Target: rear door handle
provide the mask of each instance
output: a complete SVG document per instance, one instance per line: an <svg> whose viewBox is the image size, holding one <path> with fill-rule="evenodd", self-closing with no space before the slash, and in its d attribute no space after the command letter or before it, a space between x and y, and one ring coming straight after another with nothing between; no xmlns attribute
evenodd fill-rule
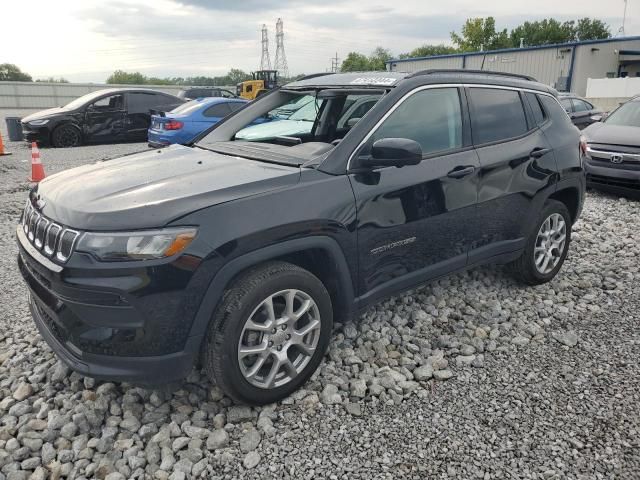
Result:
<svg viewBox="0 0 640 480"><path fill-rule="evenodd" d="M535 149L531 151L529 155L533 158L540 158L545 155L551 152L551 149L547 148L535 148Z"/></svg>
<svg viewBox="0 0 640 480"><path fill-rule="evenodd" d="M471 166L463 168L455 169L447 173L447 176L451 178L462 178L473 173L475 171L475 167Z"/></svg>

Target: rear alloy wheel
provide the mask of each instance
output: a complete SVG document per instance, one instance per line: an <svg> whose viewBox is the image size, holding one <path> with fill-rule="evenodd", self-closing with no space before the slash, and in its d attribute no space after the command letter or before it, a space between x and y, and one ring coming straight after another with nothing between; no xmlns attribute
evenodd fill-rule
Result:
<svg viewBox="0 0 640 480"><path fill-rule="evenodd" d="M227 290L210 323L203 349L203 362L207 375L230 397L237 401L250 404L265 404L280 400L295 391L311 376L320 363L329 343L333 321L333 314L330 296L321 281L311 273L295 265L283 262L270 262L250 270L240 276Z"/></svg>
<svg viewBox="0 0 640 480"><path fill-rule="evenodd" d="M560 261L564 252L567 238L567 231L566 224L562 215L553 212L542 224L538 232L534 253L536 269L543 275L548 274L553 271Z"/></svg>
<svg viewBox="0 0 640 480"><path fill-rule="evenodd" d="M554 278L560 269L567 255L571 237L571 217L565 204L555 200L548 200L545 205L531 234L527 240L523 254L510 265L511 270L516 278L526 284L535 285L547 282Z"/></svg>
<svg viewBox="0 0 640 480"><path fill-rule="evenodd" d="M70 125L63 125L56 128L53 133L52 138L52 143L54 147L63 148L73 147L77 146L81 144L81 135L78 129Z"/></svg>

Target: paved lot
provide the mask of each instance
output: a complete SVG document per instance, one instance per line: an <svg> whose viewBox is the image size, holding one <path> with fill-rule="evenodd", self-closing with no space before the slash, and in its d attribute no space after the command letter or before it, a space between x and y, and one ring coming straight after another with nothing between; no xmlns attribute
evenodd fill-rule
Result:
<svg viewBox="0 0 640 480"><path fill-rule="evenodd" d="M26 291L15 265L14 227L26 197L29 151L26 145L9 143L13 156L0 158L0 306L0 479L95 478L113 480L127 478L342 478L559 479L640 479L640 203L592 192L589 197L564 269L556 280L545 286L527 289L513 282L501 268L484 268L448 278L375 306L352 325L338 326L328 355L318 374L298 393L280 404L260 409L234 405L197 371L174 393L146 390L123 384L98 383L72 373L59 364L32 324L26 305ZM47 173L147 148L144 143L67 149L43 149L41 154Z"/></svg>

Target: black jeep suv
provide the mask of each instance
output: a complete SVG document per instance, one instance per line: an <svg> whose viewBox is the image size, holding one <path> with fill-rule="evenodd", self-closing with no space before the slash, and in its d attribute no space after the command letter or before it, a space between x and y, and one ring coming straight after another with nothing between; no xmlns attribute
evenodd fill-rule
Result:
<svg viewBox="0 0 640 480"><path fill-rule="evenodd" d="M263 404L285 397L305 382L318 366L328 346L334 320L344 322L370 303L452 272L487 263L509 264L518 278L529 285L550 281L561 268L569 247L572 225L580 215L585 189L583 163L584 145L552 89L526 78L486 72L430 71L409 74L388 72L312 75L273 91L232 114L188 146L177 145L69 170L47 178L31 191L17 231L20 269L29 287L31 313L43 337L69 366L87 376L147 383L180 380L199 364L229 396L246 403ZM303 97L315 103L315 117L295 122L271 120L280 133L267 142L235 141L236 131L258 127L273 118L269 113ZM377 98L376 104L348 122L339 123L342 114L364 96Z"/></svg>

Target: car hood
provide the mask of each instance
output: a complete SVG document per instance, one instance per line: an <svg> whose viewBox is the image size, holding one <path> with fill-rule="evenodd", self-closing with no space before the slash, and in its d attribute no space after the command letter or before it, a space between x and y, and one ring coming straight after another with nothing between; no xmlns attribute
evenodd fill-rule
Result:
<svg viewBox="0 0 640 480"><path fill-rule="evenodd" d="M593 124L586 128L583 132L588 142L592 143L627 146L640 146L640 127L615 125L599 122Z"/></svg>
<svg viewBox="0 0 640 480"><path fill-rule="evenodd" d="M70 227L82 230L124 230L161 227L174 220L196 210L287 186L299 182L300 168L270 164L212 152L207 150L175 145L164 149L148 151L72 169L48 177L37 186L32 195L38 195L44 203L42 213L53 220Z"/></svg>
<svg viewBox="0 0 640 480"><path fill-rule="evenodd" d="M26 123L30 121L42 119L47 118L64 113L70 111L62 107L56 107L52 108L33 113L27 116L22 118L21 121Z"/></svg>
<svg viewBox="0 0 640 480"><path fill-rule="evenodd" d="M278 136L287 136L306 133L310 132L313 126L313 122L297 120L277 120L275 121L247 127L236 133L235 138L241 140L251 140L255 141L262 140L271 139Z"/></svg>

